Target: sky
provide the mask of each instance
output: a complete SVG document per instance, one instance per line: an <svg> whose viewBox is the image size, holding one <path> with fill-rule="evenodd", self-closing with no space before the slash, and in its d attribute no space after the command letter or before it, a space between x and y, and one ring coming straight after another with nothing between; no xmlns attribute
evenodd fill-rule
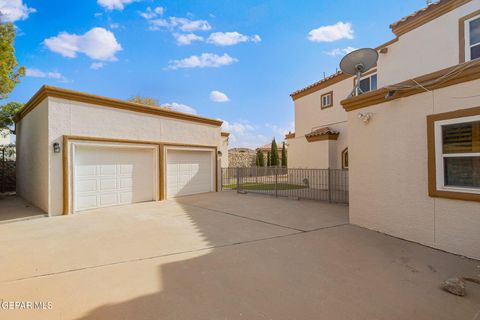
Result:
<svg viewBox="0 0 480 320"><path fill-rule="evenodd" d="M294 131L294 106L289 94L335 72L343 55L356 48L375 47L394 38L388 25L425 6L426 0L395 0L345 1L306 0L302 1L278 0L261 1L245 0L91 0L76 1L56 0L0 0L0 20L14 23L17 29L15 48L19 64L27 68L27 74L6 100L0 102L17 101L25 103L44 84L120 99L127 99L135 95L153 97L163 105L176 110L224 120L223 130L231 133L230 146L254 148L271 141L273 137L282 142L285 132Z"/></svg>

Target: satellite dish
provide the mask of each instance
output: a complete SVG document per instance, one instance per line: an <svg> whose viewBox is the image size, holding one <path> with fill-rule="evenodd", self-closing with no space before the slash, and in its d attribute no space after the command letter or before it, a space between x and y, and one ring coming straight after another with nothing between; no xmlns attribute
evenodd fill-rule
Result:
<svg viewBox="0 0 480 320"><path fill-rule="evenodd" d="M340 64L340 68L344 73L356 76L355 87L349 97L357 95L363 93L360 88L360 81L361 75L376 65L378 58L378 54L376 50L369 48L364 48L353 51L342 58Z"/></svg>

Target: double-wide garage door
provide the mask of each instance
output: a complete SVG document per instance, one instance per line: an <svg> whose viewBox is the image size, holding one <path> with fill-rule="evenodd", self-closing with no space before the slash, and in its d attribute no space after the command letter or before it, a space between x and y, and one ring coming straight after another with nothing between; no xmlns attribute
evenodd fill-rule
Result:
<svg viewBox="0 0 480 320"><path fill-rule="evenodd" d="M80 144L75 147L74 158L73 191L73 211L79 211L110 206L157 200L159 196L158 151L154 148L129 147L94 146ZM185 195L214 191L214 170L213 153L209 151L202 151L169 149L166 153L165 170L166 195L170 198Z"/></svg>

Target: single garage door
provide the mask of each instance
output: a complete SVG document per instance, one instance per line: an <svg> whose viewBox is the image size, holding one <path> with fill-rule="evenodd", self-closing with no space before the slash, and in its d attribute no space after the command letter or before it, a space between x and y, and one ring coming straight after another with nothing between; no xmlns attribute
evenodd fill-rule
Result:
<svg viewBox="0 0 480 320"><path fill-rule="evenodd" d="M167 197L173 197L214 191L213 186L213 178L212 161L213 153L209 151L195 151L173 150L167 150Z"/></svg>
<svg viewBox="0 0 480 320"><path fill-rule="evenodd" d="M155 200L156 162L154 149L130 148L77 145L75 146L73 183L74 187L73 193L74 212L88 209Z"/></svg>

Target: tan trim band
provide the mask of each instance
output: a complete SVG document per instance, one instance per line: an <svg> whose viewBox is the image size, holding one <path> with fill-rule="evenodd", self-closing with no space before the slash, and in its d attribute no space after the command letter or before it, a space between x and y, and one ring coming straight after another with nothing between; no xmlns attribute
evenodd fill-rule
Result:
<svg viewBox="0 0 480 320"><path fill-rule="evenodd" d="M186 144L167 142L161 142L125 139L107 138L83 136L73 136L63 135L63 166L62 170L63 174L63 213L66 215L71 213L70 202L70 185L69 181L70 173L69 144L70 140L78 141L101 142L119 143L134 144L155 145L159 146L159 185L159 200L166 200L165 187L165 148L170 146L213 149L215 154L215 191L218 192L218 157L217 146L206 145Z"/></svg>
<svg viewBox="0 0 480 320"><path fill-rule="evenodd" d="M425 89L421 88L403 89L405 90L396 91L392 97L386 99L386 95L390 90L386 87L377 90L365 93L359 96L351 97L340 102L347 112L379 104L397 99L414 95L424 93ZM474 60L462 64L465 68L461 73L449 79L430 86L423 86L429 90L438 89L478 79L480 79L480 61ZM448 74L460 65L458 65L425 75L415 78L414 81L409 80L393 85L390 87L401 86L406 84L411 85L416 83L423 83L437 79Z"/></svg>
<svg viewBox="0 0 480 320"><path fill-rule="evenodd" d="M473 0L440 0L439 2L432 4L427 7L423 9L418 11L411 15L406 17L399 21L390 25L392 32L398 37L419 27L449 12Z"/></svg>
<svg viewBox="0 0 480 320"><path fill-rule="evenodd" d="M176 119L217 126L221 126L223 122L218 120L199 116L182 113L158 107L153 107L117 99L99 96L91 94L70 90L49 86L42 86L36 94L26 103L24 107L17 115L15 121L18 122L36 107L41 102L48 97L52 97L97 105L113 108L159 116Z"/></svg>
<svg viewBox="0 0 480 320"><path fill-rule="evenodd" d="M437 190L436 171L436 165L435 134L435 130L434 126L436 121L452 119L480 115L480 107L475 107L473 108L465 109L427 116L427 134L428 156L428 188L429 196L461 200L474 201L480 201L480 194L476 194L468 193Z"/></svg>
<svg viewBox="0 0 480 320"><path fill-rule="evenodd" d="M230 133L226 132L221 132L221 136L224 137L229 137L230 135Z"/></svg>
<svg viewBox="0 0 480 320"><path fill-rule="evenodd" d="M328 134L327 134L305 137L308 142L312 142L330 140L337 140L339 135L339 133L330 133Z"/></svg>

